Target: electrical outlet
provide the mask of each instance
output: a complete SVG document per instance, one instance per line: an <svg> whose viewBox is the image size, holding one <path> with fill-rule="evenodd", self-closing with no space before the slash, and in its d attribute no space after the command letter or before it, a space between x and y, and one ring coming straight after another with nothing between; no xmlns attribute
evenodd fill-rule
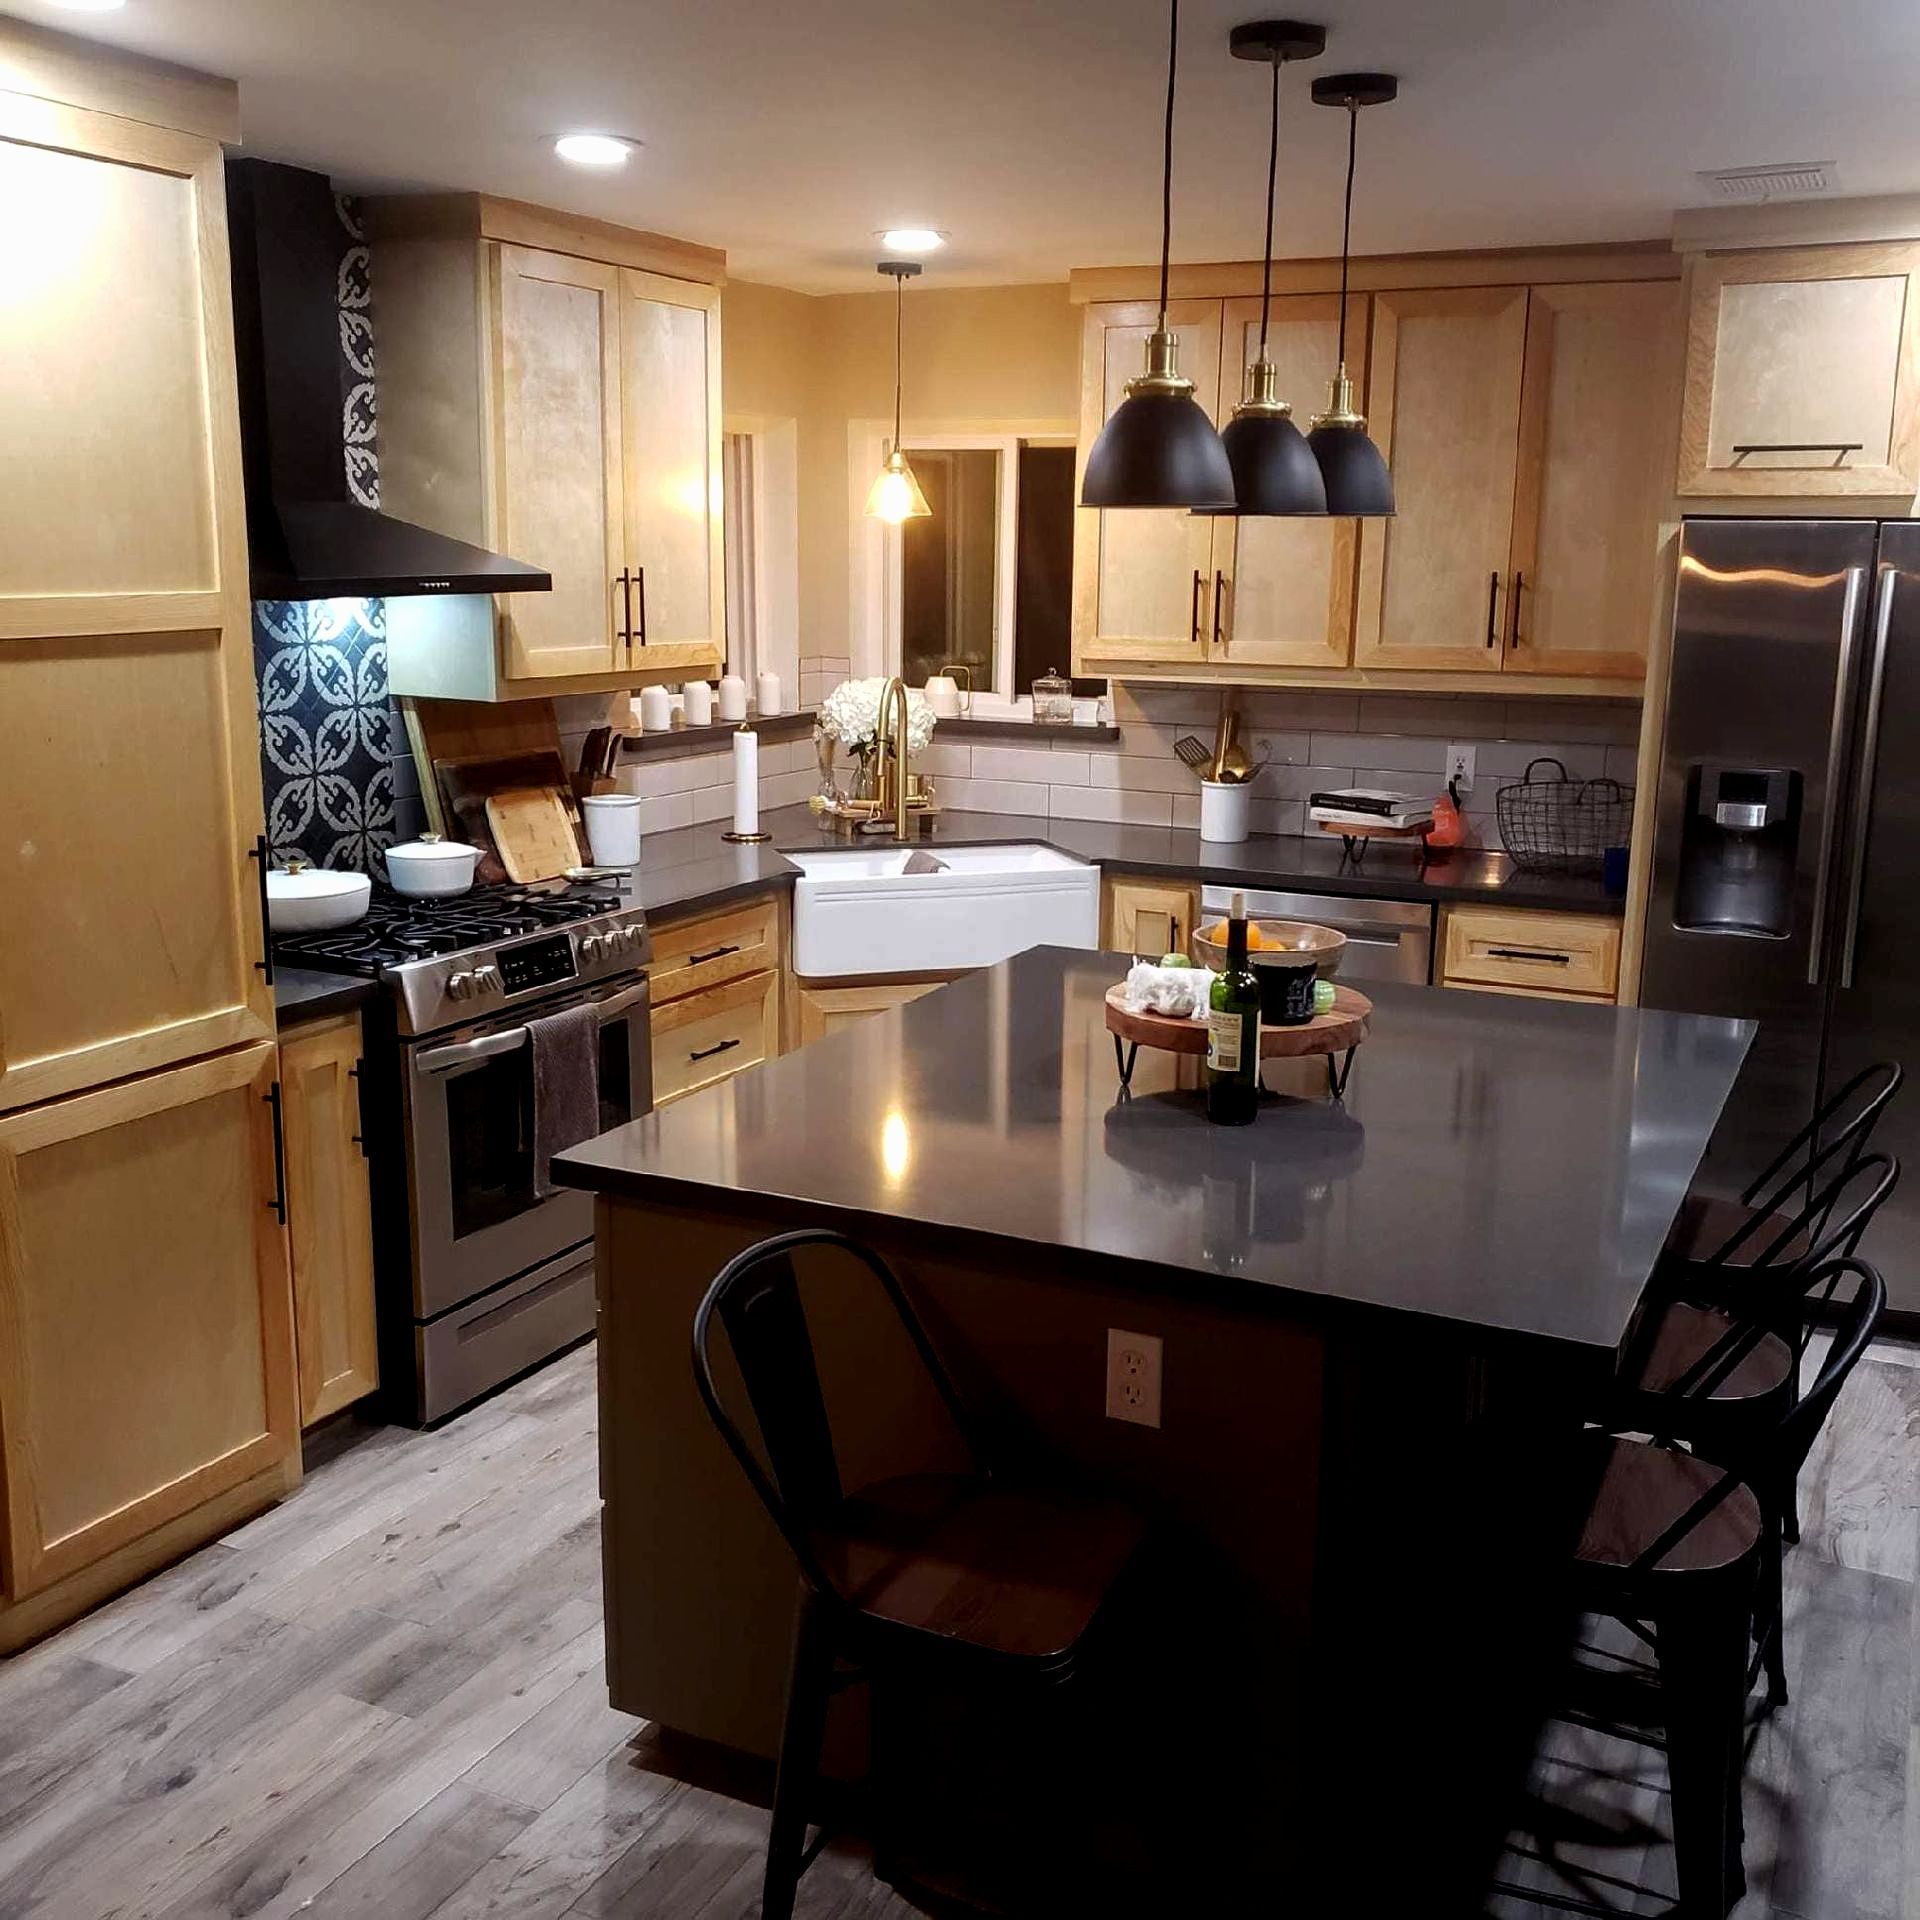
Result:
<svg viewBox="0 0 1920 1920"><path fill-rule="evenodd" d="M1475 782L1476 746L1471 743L1454 743L1449 745L1447 752L1447 778L1462 792L1471 790Z"/></svg>
<svg viewBox="0 0 1920 1920"><path fill-rule="evenodd" d="M1108 1417L1158 1429L1161 1424L1162 1341L1160 1337L1109 1328L1108 1332L1105 1411Z"/></svg>

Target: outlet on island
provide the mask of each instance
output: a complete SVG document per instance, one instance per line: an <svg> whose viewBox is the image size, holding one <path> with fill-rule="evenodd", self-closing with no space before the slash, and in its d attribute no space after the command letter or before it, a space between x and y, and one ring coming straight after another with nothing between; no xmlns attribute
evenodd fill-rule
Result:
<svg viewBox="0 0 1920 1920"><path fill-rule="evenodd" d="M1161 1426L1162 1340L1157 1336L1109 1328L1107 1346L1105 1411L1108 1417L1157 1429Z"/></svg>

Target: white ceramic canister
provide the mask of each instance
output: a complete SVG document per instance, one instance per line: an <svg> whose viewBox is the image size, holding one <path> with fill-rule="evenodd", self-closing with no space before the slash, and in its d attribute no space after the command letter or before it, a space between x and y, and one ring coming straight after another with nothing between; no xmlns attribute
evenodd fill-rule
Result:
<svg viewBox="0 0 1920 1920"><path fill-rule="evenodd" d="M704 679L685 683L683 697L686 723L688 727L699 727L713 724L713 689Z"/></svg>
<svg viewBox="0 0 1920 1920"><path fill-rule="evenodd" d="M763 717L778 714L784 711L782 703L782 687L780 677L776 672L766 670L759 673L757 679L758 714Z"/></svg>
<svg viewBox="0 0 1920 1920"><path fill-rule="evenodd" d="M957 719L960 713L960 697L957 682L947 674L931 675L926 681L923 692L936 719Z"/></svg>
<svg viewBox="0 0 1920 1920"><path fill-rule="evenodd" d="M719 681L717 717L723 723L739 723L747 718L747 684L740 675L728 674Z"/></svg>
<svg viewBox="0 0 1920 1920"><path fill-rule="evenodd" d="M661 686L649 686L642 691L640 701L640 722L643 733L665 732L671 730L672 714L672 702L667 690Z"/></svg>
<svg viewBox="0 0 1920 1920"><path fill-rule="evenodd" d="M1203 840L1218 843L1237 843L1248 839L1252 782L1231 783L1202 780L1200 835Z"/></svg>
<svg viewBox="0 0 1920 1920"><path fill-rule="evenodd" d="M641 799L633 794L617 792L582 797L581 803L592 859L596 865L629 868L639 864L641 842Z"/></svg>

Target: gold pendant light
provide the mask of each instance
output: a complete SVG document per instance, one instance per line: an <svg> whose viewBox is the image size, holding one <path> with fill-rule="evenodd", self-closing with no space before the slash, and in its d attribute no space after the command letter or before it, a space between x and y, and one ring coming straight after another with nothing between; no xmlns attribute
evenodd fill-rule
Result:
<svg viewBox="0 0 1920 1920"><path fill-rule="evenodd" d="M910 518L930 517L931 509L907 460L901 442L902 355L905 281L923 271L920 263L903 260L888 260L878 263L878 272L894 277L896 285L895 406L893 434L881 472L872 485L864 509L865 515L896 525Z"/></svg>

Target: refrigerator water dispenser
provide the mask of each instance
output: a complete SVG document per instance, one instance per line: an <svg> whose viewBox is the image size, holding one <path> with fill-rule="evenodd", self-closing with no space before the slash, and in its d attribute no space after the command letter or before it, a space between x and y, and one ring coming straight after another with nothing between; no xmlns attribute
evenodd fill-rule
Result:
<svg viewBox="0 0 1920 1920"><path fill-rule="evenodd" d="M1785 939L1792 933L1793 892L1802 817L1802 785L1800 772L1697 762L1688 767L1673 924L1684 931Z"/></svg>

